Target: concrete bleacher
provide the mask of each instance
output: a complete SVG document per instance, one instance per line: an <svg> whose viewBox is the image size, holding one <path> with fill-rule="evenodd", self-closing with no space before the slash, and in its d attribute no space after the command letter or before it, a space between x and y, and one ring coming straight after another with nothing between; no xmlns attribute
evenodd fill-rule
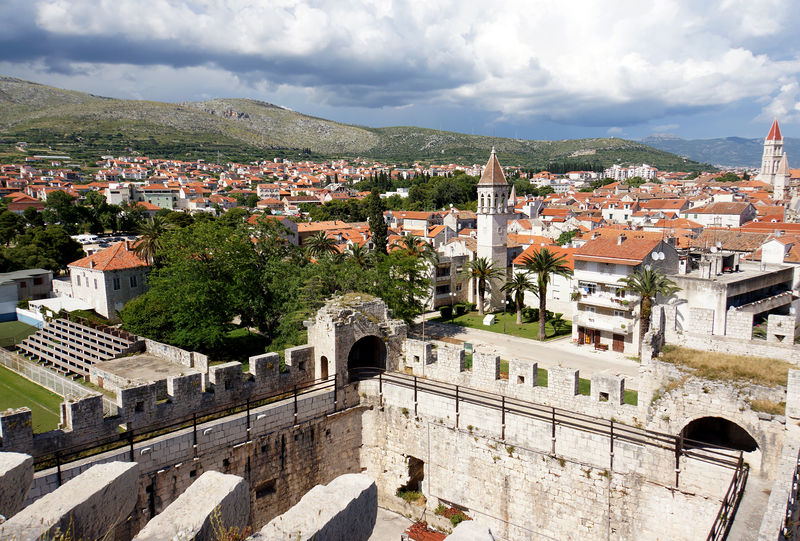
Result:
<svg viewBox="0 0 800 541"><path fill-rule="evenodd" d="M16 345L19 352L49 364L59 372L87 376L92 365L115 357L130 350L138 340L136 336L111 328L96 328L64 319L54 319L46 322L43 328Z"/></svg>

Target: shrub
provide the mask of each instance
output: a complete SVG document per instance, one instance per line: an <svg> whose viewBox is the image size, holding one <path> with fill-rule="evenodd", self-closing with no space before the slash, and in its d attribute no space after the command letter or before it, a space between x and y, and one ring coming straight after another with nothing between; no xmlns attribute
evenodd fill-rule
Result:
<svg viewBox="0 0 800 541"><path fill-rule="evenodd" d="M467 310L465 305L463 304L458 304L456 305L455 306L455 314L456 316L460 316L464 314Z"/></svg>
<svg viewBox="0 0 800 541"><path fill-rule="evenodd" d="M465 307L466 311L471 312L475 310L476 310L477 306L475 303L470 303L465 303Z"/></svg>
<svg viewBox="0 0 800 541"><path fill-rule="evenodd" d="M538 321L539 317L539 308L526 307L522 309L522 314L525 320L529 322L533 322Z"/></svg>
<svg viewBox="0 0 800 541"><path fill-rule="evenodd" d="M449 319L452 317L453 311L453 307L448 305L439 308L439 311L442 319Z"/></svg>

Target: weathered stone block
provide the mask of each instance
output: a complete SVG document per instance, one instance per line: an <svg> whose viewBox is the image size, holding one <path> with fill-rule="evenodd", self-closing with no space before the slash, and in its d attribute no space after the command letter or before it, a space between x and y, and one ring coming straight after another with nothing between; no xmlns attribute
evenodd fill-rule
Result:
<svg viewBox="0 0 800 541"><path fill-rule="evenodd" d="M706 335L711 335L714 331L714 310L710 309L691 307L689 311L687 330L688 332Z"/></svg>
<svg viewBox="0 0 800 541"><path fill-rule="evenodd" d="M565 367L552 367L548 369L548 387L556 396L569 397L575 397L579 392L579 371L577 370Z"/></svg>
<svg viewBox="0 0 800 541"><path fill-rule="evenodd" d="M473 376L480 383L490 383L499 379L500 375L500 357L496 355L479 352L473 352L473 364L472 368Z"/></svg>
<svg viewBox="0 0 800 541"><path fill-rule="evenodd" d="M793 315L781 315L771 314L768 316L767 329L767 342L772 342L790 344L794 344L796 317Z"/></svg>
<svg viewBox="0 0 800 541"><path fill-rule="evenodd" d="M793 419L800 419L800 370L793 369L788 371L788 376L786 398L786 409L785 407L786 416Z"/></svg>
<svg viewBox="0 0 800 541"><path fill-rule="evenodd" d="M591 375L591 384L590 395L593 400L601 402L606 402L617 405L621 405L624 400L625 377L601 372Z"/></svg>
<svg viewBox="0 0 800 541"><path fill-rule="evenodd" d="M130 513L135 505L138 486L138 463L111 462L94 466L50 493L45 495L0 526L0 538L18 541L31 541L43 538L54 538L57 531L64 533L70 531L78 534L81 539L94 539L102 537L111 532L114 526L121 523Z"/></svg>
<svg viewBox="0 0 800 541"><path fill-rule="evenodd" d="M11 409L4 412L0 412L0 449L7 451L13 451L25 453L29 453L33 447L33 439L32 416L31 409L24 407L15 410Z"/></svg>
<svg viewBox="0 0 800 541"><path fill-rule="evenodd" d="M30 455L10 452L0 454L0 516L11 517L20 510L33 480L33 459Z"/></svg>
<svg viewBox="0 0 800 541"><path fill-rule="evenodd" d="M239 476L223 474L215 471L209 471L204 473L185 491L160 514L151 520L133 539L141 541L166 541L174 539L190 539L201 541L216 539L220 532L229 532L234 528L241 532L248 525L250 513L250 496L247 482Z"/></svg>
<svg viewBox="0 0 800 541"><path fill-rule="evenodd" d="M509 385L518 385L528 387L534 387L538 385L538 363L527 361L513 359L509 361Z"/></svg>
<svg viewBox="0 0 800 541"><path fill-rule="evenodd" d="M318 485L305 494L298 503L288 511L272 520L257 534L251 538L261 541L280 539L327 541L366 541L370 536L374 528L377 514L377 488L374 481L364 474L346 474L338 477L326 486Z"/></svg>

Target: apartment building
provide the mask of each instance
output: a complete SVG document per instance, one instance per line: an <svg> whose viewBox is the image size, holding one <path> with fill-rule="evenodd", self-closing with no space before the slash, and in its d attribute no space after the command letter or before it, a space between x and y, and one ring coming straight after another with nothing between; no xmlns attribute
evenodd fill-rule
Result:
<svg viewBox="0 0 800 541"><path fill-rule="evenodd" d="M672 275L678 273L679 259L677 251L661 239L632 238L621 232L617 237L601 237L591 240L574 252L574 281L578 289L573 296L576 304L573 320L573 341L598 349L606 349L637 356L639 345L639 297L626 291L619 281L644 266L658 269L665 274Z"/></svg>

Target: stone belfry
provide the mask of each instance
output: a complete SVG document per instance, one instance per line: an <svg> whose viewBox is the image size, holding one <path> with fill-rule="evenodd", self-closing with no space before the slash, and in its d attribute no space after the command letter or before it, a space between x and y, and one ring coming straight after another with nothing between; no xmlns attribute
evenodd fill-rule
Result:
<svg viewBox="0 0 800 541"><path fill-rule="evenodd" d="M783 139L777 119L775 119L767 136L764 141L764 145L761 170L756 179L769 184L773 186L773 199L782 199L784 196L785 184L788 179L784 176L789 172L783 170L788 169L788 163L781 164L787 160L783 149Z"/></svg>
<svg viewBox="0 0 800 541"><path fill-rule="evenodd" d="M500 269L505 276L507 270L507 228L509 196L509 187L493 147L491 154L477 187L478 202L477 207L477 258L485 258L494 263L495 268ZM502 308L504 295L500 290L502 284L500 278L487 287L486 302L490 310ZM477 291L474 296L478 303Z"/></svg>

